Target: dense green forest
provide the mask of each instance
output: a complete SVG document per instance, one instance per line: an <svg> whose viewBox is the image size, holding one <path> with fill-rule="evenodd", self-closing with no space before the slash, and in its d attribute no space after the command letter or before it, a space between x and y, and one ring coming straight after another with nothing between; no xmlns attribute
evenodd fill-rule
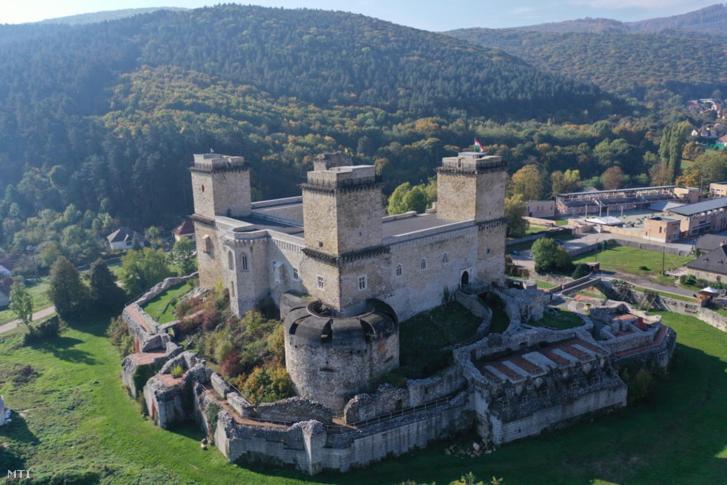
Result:
<svg viewBox="0 0 727 485"><path fill-rule="evenodd" d="M503 128L509 121L535 119L545 122L587 122L632 109L626 103L594 86L544 72L499 50L478 47L444 35L417 30L358 15L326 11L273 9L225 5L191 11L160 11L119 20L79 26L40 24L0 27L0 241L5 251L16 254L52 241L46 253L61 253L78 262L93 258L99 247L80 244L84 238L97 238L114 225L127 224L141 229L152 224L170 226L192 210L188 170L193 153L210 150L243 155L253 164L255 198L294 195L313 156L325 150L344 150L360 161L375 162L387 178L389 192L402 181L426 181L440 157L469 145L478 133L495 144L524 143L536 124Z"/></svg>
<svg viewBox="0 0 727 485"><path fill-rule="evenodd" d="M531 63L540 68L567 75L580 80L592 82L608 91L637 98L656 106L670 105L683 100L671 100L674 95L685 97L708 97L717 89L727 94L727 37L675 32L653 34L649 33L629 34L608 32L602 33L559 33L527 31L521 30L463 29L450 32L455 37L485 46L500 48Z"/></svg>

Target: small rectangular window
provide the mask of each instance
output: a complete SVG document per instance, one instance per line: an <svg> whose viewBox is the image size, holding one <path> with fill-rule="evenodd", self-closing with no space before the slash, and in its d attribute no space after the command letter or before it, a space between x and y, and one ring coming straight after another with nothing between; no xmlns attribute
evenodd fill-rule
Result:
<svg viewBox="0 0 727 485"><path fill-rule="evenodd" d="M424 258L422 258L420 262L420 266L421 270L426 270L427 266L427 260Z"/></svg>
<svg viewBox="0 0 727 485"><path fill-rule="evenodd" d="M359 290L365 290L367 287L367 278L364 274L364 276L359 276L358 281L358 286Z"/></svg>
<svg viewBox="0 0 727 485"><path fill-rule="evenodd" d="M401 276L403 271L402 269L402 265L401 264L397 264L395 272L396 276Z"/></svg>
<svg viewBox="0 0 727 485"><path fill-rule="evenodd" d="M299 279L299 275L298 270L297 268L293 268L293 280L298 281Z"/></svg>
<svg viewBox="0 0 727 485"><path fill-rule="evenodd" d="M317 286L319 289L323 289L325 286L325 280L322 276L318 276L317 279Z"/></svg>

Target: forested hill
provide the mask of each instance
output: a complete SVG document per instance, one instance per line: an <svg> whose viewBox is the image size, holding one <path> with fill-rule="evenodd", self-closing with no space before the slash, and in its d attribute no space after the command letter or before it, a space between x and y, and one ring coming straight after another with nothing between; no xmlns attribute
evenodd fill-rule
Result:
<svg viewBox="0 0 727 485"><path fill-rule="evenodd" d="M667 101L674 93L687 97L709 97L717 88L727 93L727 37L672 32L656 34L646 33L630 34L609 32L599 33L566 33L536 32L512 29L498 30L473 28L449 32L454 37L488 47L500 48L513 55L519 56L540 68L563 74L580 80L593 82L602 88L611 92L633 96L639 99L657 102Z"/></svg>
<svg viewBox="0 0 727 485"><path fill-rule="evenodd" d="M631 22L625 22L604 18L587 18L531 25L517 28L524 31L558 33L593 33L616 32L626 33L675 31L690 32L727 36L727 4L715 4L697 10L678 15Z"/></svg>
<svg viewBox="0 0 727 485"><path fill-rule="evenodd" d="M228 5L189 11L160 11L115 21L80 26L36 25L0 27L0 194L6 193L0 216L7 214L11 203L18 203L12 211L26 217L46 208L61 210L71 202L81 209L97 210L101 206L127 223L147 225L165 216L179 216L191 210L187 169L192 153L214 149L247 156L259 167L256 188L260 197L288 195L296 190L310 156L323 149L348 149L370 162L382 147L395 139L409 145L420 138L398 136L393 126L434 115L448 121L464 116L505 120L521 118L564 120L593 119L619 108L620 101L592 86L541 71L501 51L473 46L451 37L400 26L359 15L325 11L272 9ZM432 168L445 141L437 140L437 148L419 160L419 167ZM472 132L463 120L462 136L455 144L470 144ZM191 92L164 90L172 76L177 86L190 86ZM397 169L394 182L421 174Z"/></svg>

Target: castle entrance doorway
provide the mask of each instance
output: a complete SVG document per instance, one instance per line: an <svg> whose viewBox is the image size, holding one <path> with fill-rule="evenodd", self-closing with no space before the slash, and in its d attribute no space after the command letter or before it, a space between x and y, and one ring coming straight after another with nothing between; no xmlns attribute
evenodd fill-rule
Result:
<svg viewBox="0 0 727 485"><path fill-rule="evenodd" d="M462 272L460 284L461 287L467 287L469 283L469 272L465 270L465 271Z"/></svg>

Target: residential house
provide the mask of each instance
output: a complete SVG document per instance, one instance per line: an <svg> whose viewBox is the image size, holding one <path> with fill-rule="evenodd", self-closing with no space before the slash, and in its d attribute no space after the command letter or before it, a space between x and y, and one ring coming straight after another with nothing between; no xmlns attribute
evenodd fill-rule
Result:
<svg viewBox="0 0 727 485"><path fill-rule="evenodd" d="M691 274L700 279L711 281L721 281L727 277L727 245L722 245L717 248L705 253L701 255L695 260L686 265L687 273Z"/></svg>
<svg viewBox="0 0 727 485"><path fill-rule="evenodd" d="M119 228L106 237L109 247L112 251L123 251L143 246L144 244L144 239L142 235L135 231L131 230L128 228Z"/></svg>
<svg viewBox="0 0 727 485"><path fill-rule="evenodd" d="M173 230L173 234L175 241L179 241L184 238L193 239L195 234L194 223L189 219L185 219L185 221L183 222Z"/></svg>

